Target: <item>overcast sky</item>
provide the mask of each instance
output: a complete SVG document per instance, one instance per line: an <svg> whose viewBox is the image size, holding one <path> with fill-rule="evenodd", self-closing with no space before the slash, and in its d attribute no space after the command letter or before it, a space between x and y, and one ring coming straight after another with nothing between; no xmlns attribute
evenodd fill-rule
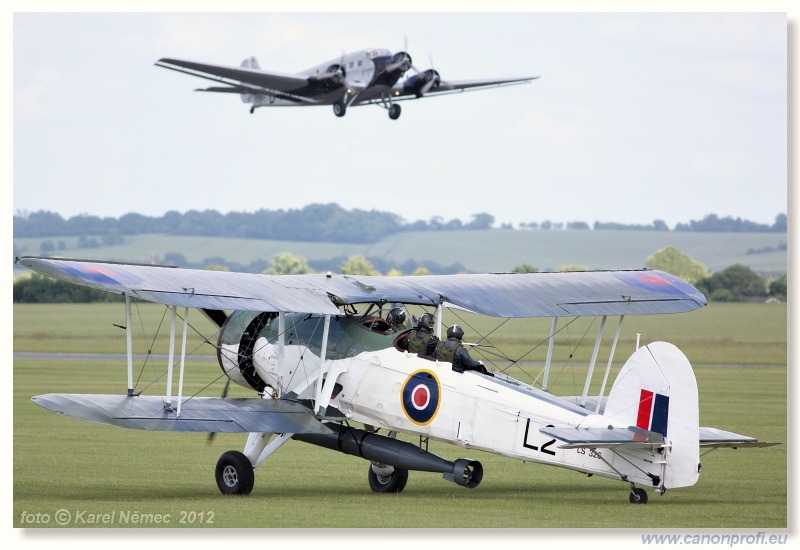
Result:
<svg viewBox="0 0 800 550"><path fill-rule="evenodd" d="M671 226L713 213L772 224L776 214L787 211L787 24L786 13L523 14L197 13L18 13L13 15L13 211L50 210L67 217L83 213L117 217L129 212L159 216L170 210L247 211L299 208L311 203L339 203L342 207L394 212L409 222L434 218L471 220L473 214L488 212L500 223L559 221L649 223L659 218ZM525 85L405 102L400 120L390 121L385 110L375 106L352 108L339 120L329 106L264 108L252 115L236 95L193 92L208 82L153 66L161 56L237 66L244 57L256 55L262 68L290 74L367 46L401 50L405 43L419 70L433 64L444 79L540 76Z"/></svg>
<svg viewBox="0 0 800 550"><path fill-rule="evenodd" d="M787 0L712 2L525 2L526 9L643 10L771 10L778 13L550 14L212 14L176 13L98 14L109 2L5 1L1 37L5 83L2 203L16 211L51 210L67 217L83 213L116 217L131 211L158 216L170 210L213 209L223 212L302 207L313 202L335 202L346 208L377 209L401 214L407 221L460 218L467 222L474 213L489 212L498 222L561 221L648 223L661 218L671 226L713 213L768 223L787 208L787 61L796 69L797 53L787 56L787 10L792 22L792 47L797 45L796 6ZM235 65L250 54L258 57L263 68L292 73L364 47L402 48L405 41L418 69L433 63L444 79L537 75L540 79L527 85L403 103L403 115L394 122L378 107L355 107L339 120L328 107L259 109L253 116L237 97L192 92L206 82L153 66L161 56ZM185 10L187 2L118 1L113 6L129 10ZM223 9L261 9L266 3L229 0ZM11 332L0 332L7 365L12 364ZM6 383L6 424L11 432L12 386ZM425 2L406 0L402 9L428 9ZM219 7L199 0L190 7L215 12ZM4 312L11 314L11 292L5 292ZM11 235L11 216L4 218L4 235ZM351 0L339 0L335 9L350 9ZM481 9L463 0L458 8ZM87 13L48 13L81 9ZM11 252L9 238L0 247ZM491 7L510 5L496 0Z"/></svg>

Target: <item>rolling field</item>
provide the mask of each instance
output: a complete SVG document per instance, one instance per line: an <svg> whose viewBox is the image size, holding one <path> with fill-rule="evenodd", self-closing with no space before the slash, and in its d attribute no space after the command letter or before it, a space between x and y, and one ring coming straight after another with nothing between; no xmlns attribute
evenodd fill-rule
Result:
<svg viewBox="0 0 800 550"><path fill-rule="evenodd" d="M699 311L683 315L625 319L611 377L635 345L635 332L640 332L642 343L665 338L682 348L694 365L700 393L700 423L784 444L764 449L719 450L702 457L703 475L694 487L673 490L660 497L652 490L647 506L629 505L627 484L432 442L429 450L450 460L466 456L482 461L485 475L479 487L469 490L443 480L438 474L411 472L406 490L398 495L373 494L366 481L367 461L296 442L289 442L257 469L254 492L246 497L222 497L214 483L214 464L223 451L242 448L245 436L221 434L208 446L205 434L182 434L128 430L69 419L38 408L29 399L40 393L125 393L125 358L15 357L13 370L13 527L92 527L190 527L345 528L362 530L376 528L501 528L559 535L581 528L604 529L606 534L656 532L660 529L780 529L788 527L787 338L785 305L745 304L713 304ZM124 322L122 304L66 305L18 305L14 306L14 353L125 353L124 332L111 324ZM596 327L572 325L562 330L570 343L555 350L552 393L573 395L582 388L586 360L591 353ZM550 327L523 323L493 333L491 342L508 355L525 361L508 373L528 382L539 376L546 345L529 352ZM194 336L186 348L204 356L188 365L186 391L219 396L222 381L205 386L220 376L218 365L208 358L213 349ZM152 337L163 309L143 306L134 339L137 353L165 353L166 339ZM134 367L138 390L152 383L146 394L163 393L162 364L153 358L140 372L141 360ZM189 320L200 332L213 333L213 327L199 315ZM467 337L485 330L477 319L468 319ZM604 367L609 351L603 346L597 368ZM605 340L609 340L617 323L609 321ZM496 360L494 368L507 368L509 363ZM249 395L242 388L231 395Z"/></svg>
<svg viewBox="0 0 800 550"><path fill-rule="evenodd" d="M704 264L710 271L719 271L738 262L762 273L787 273L787 250L748 254L748 250L776 249L788 242L786 233L727 233L632 231L558 231L485 230L468 231L405 232L371 244L272 241L268 240L150 235L127 236L121 245L78 249L78 237L48 237L13 239L18 255L39 255L42 241L63 242L65 247L56 252L60 257L138 262L143 263L158 262L167 252L180 252L190 262L199 263L209 258L223 258L227 261L247 265L255 259L271 260L276 253L287 252L312 260L321 260L358 255L381 258L399 265L408 260L432 261L444 267L459 263L469 272L493 272L508 271L525 262L536 266L542 271L552 271L564 265L582 265L594 269L643 269L647 257L667 246L673 246ZM15 268L15 276L26 272L25 268Z"/></svg>

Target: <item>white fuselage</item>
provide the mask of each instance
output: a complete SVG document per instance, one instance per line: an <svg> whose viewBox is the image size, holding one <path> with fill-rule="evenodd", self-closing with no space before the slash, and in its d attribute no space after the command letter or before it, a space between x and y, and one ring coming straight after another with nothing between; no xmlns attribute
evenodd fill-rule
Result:
<svg viewBox="0 0 800 550"><path fill-rule="evenodd" d="M612 426L626 430L628 426L582 408L564 399L498 374L494 378L471 371L460 373L453 371L450 364L421 358L416 355L389 348L381 350L364 352L353 357L326 362L327 376L334 376L342 388L330 403L350 420L379 428L427 437L472 449L477 449L525 461L549 464L616 479L626 476L627 481L649 484L653 482L645 472L658 476L663 475L660 455L649 451L615 450L561 449L557 441L539 432L546 426L565 427ZM271 384L281 383L285 390L311 397L318 372L319 359L307 349L289 345L284 351L284 360L279 363L273 349L269 358L254 354L254 362L261 376Z"/></svg>
<svg viewBox="0 0 800 550"><path fill-rule="evenodd" d="M321 92L315 93L306 101L301 101L291 98L283 98L273 95L267 96L247 94L242 94L242 101L257 106L299 106L311 104L328 104L365 89L372 82L376 72L375 59L393 55L387 49L366 49L346 54L337 59L330 60L293 75L294 76L312 80L316 78L324 79L332 67L337 66L342 67L345 80L349 88L344 90L335 88L329 93ZM371 98L374 94L368 94Z"/></svg>

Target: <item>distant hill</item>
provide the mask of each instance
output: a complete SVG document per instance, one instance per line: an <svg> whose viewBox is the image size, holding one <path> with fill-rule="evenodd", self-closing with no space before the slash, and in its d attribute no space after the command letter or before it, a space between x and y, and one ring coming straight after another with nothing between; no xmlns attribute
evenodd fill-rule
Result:
<svg viewBox="0 0 800 550"><path fill-rule="evenodd" d="M70 236L82 237L85 244L92 244L93 236L97 236L97 244L114 245L124 236L155 234L177 236L240 238L282 240L300 242L373 243L404 232L475 231L495 228L495 217L486 213L473 214L471 222L465 223L456 218L446 222L443 218L435 217L430 220L408 223L396 214L374 210L346 210L334 203L307 205L301 209L220 213L214 210L180 212L170 211L160 217L129 213L117 218L84 214L65 219L57 213L47 211L19 212L13 216L13 233L15 238ZM708 214L703 219L677 224L673 231L681 232L785 233L787 229L787 215L777 214L773 225L761 224L729 216L721 218L715 214ZM670 232L669 228L663 220L655 220L650 224L629 224L595 221L593 227L581 220L565 223L546 221L519 224L522 230L605 230ZM513 230L512 226L505 226L500 229Z"/></svg>
<svg viewBox="0 0 800 550"><path fill-rule="evenodd" d="M510 271L524 262L535 266L541 271L551 271L565 265L579 265L594 269L636 269L644 267L646 258L665 246L673 246L701 262L713 273L734 264L743 264L768 277L785 274L787 270L786 233L762 232L754 233L728 232L607 230L599 231L560 230L517 230L487 229L467 231L406 231L386 237L373 243L298 242L254 239L154 235L150 234L124 236L114 245L103 245L86 237L46 236L14 239L14 255L43 255L43 244L49 254L65 257L149 263L176 263L184 267L223 264L237 270L260 271L267 267L275 253L286 252L307 258L314 269L336 271L344 259L360 254L370 259L382 273L394 268L409 274L416 265L427 265L432 272L444 273L456 271L487 272ZM15 268L15 276L27 270Z"/></svg>

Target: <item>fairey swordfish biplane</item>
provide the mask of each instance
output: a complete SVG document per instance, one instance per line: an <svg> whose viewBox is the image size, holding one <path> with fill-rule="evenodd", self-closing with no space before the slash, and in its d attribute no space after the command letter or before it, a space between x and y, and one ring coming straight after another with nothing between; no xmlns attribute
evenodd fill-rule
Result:
<svg viewBox="0 0 800 550"><path fill-rule="evenodd" d="M703 295L691 285L665 272L644 270L544 273L472 274L384 277L333 274L293 275L248 274L93 261L21 257L16 262L53 278L123 295L126 307L128 394L110 395L52 393L33 397L34 403L48 410L89 421L142 430L249 433L243 452L225 451L216 465L216 483L223 494L249 494L254 487L254 469L290 439L365 458L369 484L374 492L401 492L411 470L441 473L445 479L470 489L482 482L483 465L469 457L450 461L427 450L432 440L622 481L630 486L630 503L646 503L648 486L661 495L668 489L692 486L699 478L701 450L772 445L743 435L699 425L698 389L692 367L683 353L671 343L655 342L637 348L622 366L606 396L605 389L624 316L689 312L707 304ZM385 313L398 304L435 313L438 332L445 307L503 319L543 317L552 319L547 356L539 388L511 377L502 370L455 372L449 364L404 351L401 342L413 328L409 318ZM134 393L132 371L131 300L162 303L172 311L166 396ZM215 350L223 373L232 381L255 392L252 398L184 396L183 389L186 325L190 308L199 309L220 327ZM582 396L558 397L547 389L557 320L584 316L601 319ZM619 317L599 396L588 393L607 316ZM177 310L184 322L177 395L172 395ZM418 444L400 439L397 434L418 438Z"/></svg>

